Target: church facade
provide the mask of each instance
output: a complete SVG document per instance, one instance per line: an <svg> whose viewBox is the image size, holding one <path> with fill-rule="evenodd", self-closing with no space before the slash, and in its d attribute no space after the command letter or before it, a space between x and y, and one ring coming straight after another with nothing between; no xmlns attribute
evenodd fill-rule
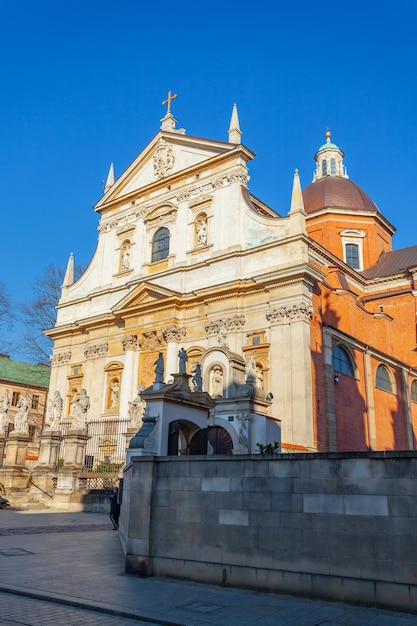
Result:
<svg viewBox="0 0 417 626"><path fill-rule="evenodd" d="M207 404L207 428L216 438L209 441L213 452L256 453L257 445L282 440L282 451L314 451L386 449L414 449L417 418L416 296L417 246L403 251L392 251L391 240L394 229L369 197L347 177L342 151L329 140L317 151L315 181L302 192L297 171L294 176L291 206L283 217L249 193L248 164L255 155L243 144L236 106L232 110L227 142L196 138L178 130L168 102L168 111L157 134L116 181L111 165L104 194L94 208L99 216L99 237L95 255L83 275L74 283L72 256L69 262L59 304L56 326L47 333L54 340L49 397L59 390L64 402L62 419L71 422L76 399L88 393L87 422L141 427L150 387L156 382L171 385L180 366L190 379L190 389L211 396L212 405ZM191 427L192 417L182 425L173 453L187 454L207 451L196 445L200 428ZM116 455L115 430L103 428L100 437Z"/></svg>

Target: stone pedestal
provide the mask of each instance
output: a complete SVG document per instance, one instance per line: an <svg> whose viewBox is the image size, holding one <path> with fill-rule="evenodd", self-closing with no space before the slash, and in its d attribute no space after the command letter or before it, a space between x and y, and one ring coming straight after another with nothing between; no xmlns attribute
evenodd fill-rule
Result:
<svg viewBox="0 0 417 626"><path fill-rule="evenodd" d="M17 433L13 431L9 436L6 442L4 467L10 467L22 469L26 467L26 459L29 440L29 435L24 433Z"/></svg>
<svg viewBox="0 0 417 626"><path fill-rule="evenodd" d="M89 436L85 430L70 430L67 434L63 436L64 442L64 453L63 464L59 469L56 487L53 500L51 504L51 509L64 510L79 511L83 510L83 503L84 493L79 489L78 482L78 477L84 465L86 447Z"/></svg>
<svg viewBox="0 0 417 626"><path fill-rule="evenodd" d="M64 442L65 443L63 465L64 468L77 468L81 469L84 465L87 442L90 438L85 430L70 430L67 434L63 436Z"/></svg>
<svg viewBox="0 0 417 626"><path fill-rule="evenodd" d="M27 504L28 488L28 482L30 473L26 466L26 459L29 440L29 434L12 432L6 441L5 446L5 458L1 471L0 478L6 490L7 497L13 506L24 508Z"/></svg>
<svg viewBox="0 0 417 626"><path fill-rule="evenodd" d="M28 503L31 507L37 504L50 508L56 484L59 461L59 453L62 437L60 431L44 431L40 437L40 444L38 462L32 472L32 484L29 492Z"/></svg>

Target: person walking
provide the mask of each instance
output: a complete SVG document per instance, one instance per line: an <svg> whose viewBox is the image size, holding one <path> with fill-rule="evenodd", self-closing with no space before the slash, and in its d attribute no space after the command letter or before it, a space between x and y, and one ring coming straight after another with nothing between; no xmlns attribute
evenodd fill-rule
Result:
<svg viewBox="0 0 417 626"><path fill-rule="evenodd" d="M116 530L119 528L120 504L118 501L118 488L114 487L111 494L108 497L110 501L110 519L113 524L113 529Z"/></svg>

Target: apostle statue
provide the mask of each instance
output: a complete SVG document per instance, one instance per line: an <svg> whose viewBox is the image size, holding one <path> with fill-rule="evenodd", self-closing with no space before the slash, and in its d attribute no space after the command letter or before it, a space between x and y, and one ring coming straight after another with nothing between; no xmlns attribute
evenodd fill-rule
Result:
<svg viewBox="0 0 417 626"><path fill-rule="evenodd" d="M29 396L26 393L22 392L19 397L19 401L17 407L17 411L15 415L14 422L14 430L16 433L27 434L29 429L28 423L28 419L31 403Z"/></svg>
<svg viewBox="0 0 417 626"><path fill-rule="evenodd" d="M85 389L81 389L80 395L75 396L72 401L72 416L75 422L75 425L79 428L84 429L86 425L87 412L90 407L90 400Z"/></svg>
<svg viewBox="0 0 417 626"><path fill-rule="evenodd" d="M49 400L48 415L48 420L46 425L48 430L58 431L60 428L61 419L63 407L63 400L61 396L59 391L55 391L53 397Z"/></svg>

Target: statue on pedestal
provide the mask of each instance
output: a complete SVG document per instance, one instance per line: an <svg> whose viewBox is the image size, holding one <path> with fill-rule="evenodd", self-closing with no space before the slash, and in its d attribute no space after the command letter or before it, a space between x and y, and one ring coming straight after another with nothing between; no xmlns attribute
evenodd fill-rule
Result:
<svg viewBox="0 0 417 626"><path fill-rule="evenodd" d="M155 383L163 383L164 371L164 358L162 352L161 353L160 351L157 359L154 363L155 367Z"/></svg>
<svg viewBox="0 0 417 626"><path fill-rule="evenodd" d="M6 430L8 427L9 422L8 421L8 411L10 404L9 392L7 388L0 400L0 437L5 436Z"/></svg>
<svg viewBox="0 0 417 626"><path fill-rule="evenodd" d="M85 389L81 389L80 395L75 396L72 401L72 406L73 412L72 416L75 422L75 424L78 428L85 429L86 423L87 412L90 407L90 400Z"/></svg>
<svg viewBox="0 0 417 626"><path fill-rule="evenodd" d="M17 412L14 419L14 431L17 433L28 434L28 419L31 403L29 396L25 392L20 393L19 402L17 406Z"/></svg>
<svg viewBox="0 0 417 626"><path fill-rule="evenodd" d="M48 420L46 424L47 430L53 430L55 431L60 429L61 418L62 414L63 404L63 400L61 396L59 391L55 391L53 398L49 399L48 416Z"/></svg>

